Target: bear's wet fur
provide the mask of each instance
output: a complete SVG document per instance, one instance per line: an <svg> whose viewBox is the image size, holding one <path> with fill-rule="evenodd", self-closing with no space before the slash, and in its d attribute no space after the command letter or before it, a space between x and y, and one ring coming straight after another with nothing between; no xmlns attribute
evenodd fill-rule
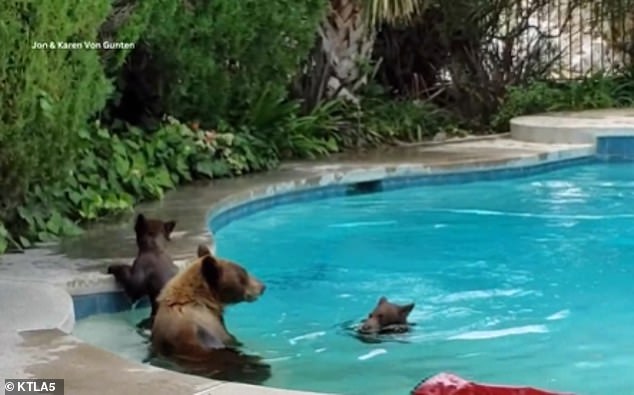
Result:
<svg viewBox="0 0 634 395"><path fill-rule="evenodd" d="M152 322L157 310L157 304L156 300L160 292L168 281L177 273L178 269L165 249L166 243L170 240L170 236L175 227L176 222L172 220L165 222L159 219L147 218L142 214L138 214L134 228L136 236L137 255L132 265L122 264L110 265L106 271L114 276L116 281L123 287L126 294L134 303L144 296L149 298L151 305L151 313L149 318L139 322L139 327L148 329L152 327Z"/></svg>
<svg viewBox="0 0 634 395"><path fill-rule="evenodd" d="M243 302L254 302L264 291L265 285L247 272L242 266L230 261L214 257L205 245L198 246L198 258L175 276L166 284L158 298L158 307L151 333L151 347L153 355L170 360L180 366L184 371L223 380L261 384L271 376L270 366L262 361L259 357L246 355L237 349L240 344L225 326L223 315L226 306Z"/></svg>
<svg viewBox="0 0 634 395"><path fill-rule="evenodd" d="M382 296L373 310L358 328L358 332L362 334L375 334L398 333L409 331L409 326L407 322L408 317L415 305L414 303L403 305L399 305L389 302L385 296Z"/></svg>

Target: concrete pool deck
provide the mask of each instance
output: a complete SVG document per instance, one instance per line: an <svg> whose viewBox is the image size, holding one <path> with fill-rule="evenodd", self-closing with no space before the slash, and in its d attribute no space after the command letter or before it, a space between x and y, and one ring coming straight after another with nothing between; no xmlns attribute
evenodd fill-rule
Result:
<svg viewBox="0 0 634 395"><path fill-rule="evenodd" d="M631 136L634 128L634 108L620 109L592 110L580 112L564 112L534 115L518 117L511 120L511 137L518 140L544 143L563 144L594 144L597 137L606 136Z"/></svg>
<svg viewBox="0 0 634 395"><path fill-rule="evenodd" d="M4 378L64 378L66 394L129 394L150 392L156 394L273 395L309 393L220 382L143 365L120 357L85 343L71 335L75 320L72 296L119 290L112 278L104 273L106 266L113 262L132 262L135 252L131 215L118 223L97 225L78 238L66 240L62 244L45 246L18 254L0 255L0 309L3 325L0 331L0 374ZM177 221L173 240L168 246L172 256L180 265L194 257L197 244L209 243L210 237L207 227L207 217L213 205L234 203L257 196L269 196L298 188L365 181L397 175L411 175L530 165L584 157L594 154L596 135L634 135L634 109L541 115L517 118L512 121L511 138L505 137L448 144L387 149L352 155L339 155L322 161L290 162L271 172L186 186L170 193L161 201L137 207L137 212ZM418 383L422 377L412 377L412 387Z"/></svg>

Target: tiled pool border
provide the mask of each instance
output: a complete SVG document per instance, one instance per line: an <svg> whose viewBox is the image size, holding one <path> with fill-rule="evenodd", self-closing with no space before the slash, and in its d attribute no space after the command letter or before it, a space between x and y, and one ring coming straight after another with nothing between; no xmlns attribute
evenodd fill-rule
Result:
<svg viewBox="0 0 634 395"><path fill-rule="evenodd" d="M132 306L129 300L122 291L112 291L108 292L102 292L77 295L72 296L75 320L80 320L96 314L113 313L129 310ZM138 302L140 303L135 307L140 308L149 307L149 301L145 298Z"/></svg>
<svg viewBox="0 0 634 395"><path fill-rule="evenodd" d="M595 155L601 159L611 161L634 161L634 136L622 135L620 136L598 136L596 139L596 150Z"/></svg>
<svg viewBox="0 0 634 395"><path fill-rule="evenodd" d="M222 202L210 211L207 220L208 226L212 232L216 232L233 221L279 205L306 202L365 193L384 192L400 189L425 186L434 186L469 183L483 181L491 181L525 177L548 172L559 169L603 161L600 157L591 154L576 157L547 161L537 161L533 163L514 166L507 165L456 171L431 171L427 169L426 173L390 176L353 182L295 188L282 192L270 194L270 190L262 191L261 195L253 194L243 201Z"/></svg>
<svg viewBox="0 0 634 395"><path fill-rule="evenodd" d="M312 185L283 185L281 191L271 187L258 191L252 191L248 196L238 197L230 197L216 204L210 211L207 218L207 224L212 232L216 232L231 222L278 205L313 201L362 193L369 193L415 187L501 180L531 176L573 166L603 161L615 162L624 161L634 161L634 136L622 135L598 136L593 149L572 150L568 152L559 152L549 155L541 155L537 158L521 159L494 166L483 164L467 165L458 169L434 168L403 169L395 168L387 172L356 181L330 180L324 184L321 179Z"/></svg>
<svg viewBox="0 0 634 395"><path fill-rule="evenodd" d="M606 160L617 160L616 156L604 157L594 154L592 149L575 149L521 159L489 164L478 163L462 165L456 168L440 167L436 168L417 166L410 167L404 166L390 168L385 166L361 171L344 171L338 174L278 184L230 196L213 205L207 217L207 223L213 231L217 231L231 222L278 205L312 201L337 197L423 186L432 186L483 181L491 181L525 177L574 166L594 163ZM76 321L96 314L121 312L133 307L126 296L119 290L83 293L72 296ZM136 308L148 307L147 300L142 300Z"/></svg>
<svg viewBox="0 0 634 395"><path fill-rule="evenodd" d="M329 176L293 181L233 195L213 205L206 219L211 229L216 231L234 220L280 204L303 202L333 197L372 192L396 190L401 188L499 180L530 176L572 166L595 163L601 161L611 161L634 160L634 137L628 138L619 137L615 139L603 137L596 140L596 144L583 148L568 148L560 151L526 157L522 159L466 163L441 165L436 167L414 166L377 166L372 169L335 172ZM112 313L130 309L130 303L121 291L109 290L95 293L85 288L81 295L73 295L73 309L76 321L98 313ZM247 389L240 384L222 383L242 392ZM280 390L280 393L300 393ZM250 391L260 393L254 386ZM67 290L73 294L73 286ZM268 393L266 389L261 393ZM95 287L101 290L105 288Z"/></svg>
<svg viewBox="0 0 634 395"><path fill-rule="evenodd" d="M405 188L501 180L531 176L569 167L606 161L613 162L634 160L634 136L597 136L595 148L570 150L541 155L534 157L488 164L484 163L463 164L458 167L390 166L379 166L373 169L335 173L328 176L283 183L230 196L213 205L207 217L206 223L212 231L216 232L231 222L277 205L298 203L365 193L396 190ZM120 290L81 294L72 296L76 321L101 313L113 313L130 309L131 304ZM143 300L137 307L147 307L147 301Z"/></svg>

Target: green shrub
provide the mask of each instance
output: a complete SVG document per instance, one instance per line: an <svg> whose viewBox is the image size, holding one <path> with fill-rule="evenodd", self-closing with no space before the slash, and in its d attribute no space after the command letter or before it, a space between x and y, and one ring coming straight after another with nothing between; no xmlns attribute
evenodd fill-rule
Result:
<svg viewBox="0 0 634 395"><path fill-rule="evenodd" d="M262 92L268 91L267 96L276 102L287 96L287 89L301 62L307 55L314 42L317 24L325 10L326 0L311 0L300 2L288 0L235 0L198 1L165 0L162 13L156 15L144 37L150 46L153 57L165 74L162 79L166 83L162 90L166 111L179 119L200 121L204 126L214 126L224 121L232 125L246 125L245 113L261 98Z"/></svg>
<svg viewBox="0 0 634 395"><path fill-rule="evenodd" d="M365 140L374 145L383 142L391 142L395 140L399 140L411 142L429 139L439 132L457 130L457 123L451 113L432 104L420 101L406 100L401 101L382 98L374 98L363 101L359 113L359 130L357 140Z"/></svg>
<svg viewBox="0 0 634 395"><path fill-rule="evenodd" d="M212 178L265 170L277 165L280 156L302 150L307 156L333 149L308 117L298 117L295 105L283 100L287 83L312 39L315 23L324 5L322 0L291 7L291 2L279 0L274 4L254 1L198 4L200 12L191 13L180 0L163 0L153 3L115 2L115 10L110 10L110 1L55 0L45 6L26 1L0 6L0 15L6 23L0 31L4 44L0 49L0 92L4 105L0 123L0 252L11 246L18 247L77 233L81 223L128 210L141 201L161 198L166 190L195 178ZM86 127L90 118L102 109L113 89L104 74L116 77L128 51L58 50L31 50L33 41L96 41L101 40L130 42L142 35L153 45L163 63L181 81L167 87L177 89L165 97L183 114L189 114L191 119L216 121L216 131L193 130L173 120L152 134L132 127L115 132L97 124ZM240 121L249 119L253 126L245 125ZM270 142L269 134L277 134Z"/></svg>
<svg viewBox="0 0 634 395"><path fill-rule="evenodd" d="M254 138L246 139L230 133L221 133L199 130L195 131L172 119L155 133L149 134L133 127L122 135L112 133L96 124L88 130L80 131L81 149L74 168L68 172L66 178L46 188L35 185L30 190L25 204L17 209L19 220L12 223L11 236L12 243L26 247L33 241L50 241L62 236L72 235L79 232L78 224L99 219L105 216L131 210L139 201L160 199L166 191L182 183L201 178L217 178L271 168L277 164L276 158L253 149L257 142ZM10 233L0 224L0 247L7 247Z"/></svg>
<svg viewBox="0 0 634 395"><path fill-rule="evenodd" d="M17 220L11 222L10 232L0 225L0 252L10 244L17 248L29 246L33 241L49 241L81 232L78 225L118 213L129 211L139 202L163 198L165 191L198 178L218 178L271 169L278 165L280 158L312 158L340 150L335 138L341 117L339 103L335 101L316 108L312 113L300 117L296 102L271 102L264 94L249 114L255 129L244 127L235 129L222 121L217 129L212 131L189 127L171 118L155 132L149 133L134 127L129 127L124 131L110 132L97 122L80 130L79 152L74 168L66 173L66 177L47 187L35 185L30 189L25 203L17 208Z"/></svg>
<svg viewBox="0 0 634 395"><path fill-rule="evenodd" d="M596 109L631 106L634 102L634 80L632 72L628 72L621 75L608 77L599 75L583 80L558 83L536 82L526 87L513 87L509 88L506 98L499 111L492 120L492 128L498 132L508 131L510 121L513 117L553 111L570 111Z"/></svg>
<svg viewBox="0 0 634 395"><path fill-rule="evenodd" d="M57 46L57 42L73 42L96 41L98 29L108 13L110 5L110 0L55 0L40 2L22 0L1 3L0 8L0 94L0 190L0 221L10 222L17 206L23 202L27 191L34 185L47 185L63 177L74 160L79 137L77 133L90 117L102 108L111 87L104 75L97 51L90 50L46 49L31 49L34 42Z"/></svg>
<svg viewBox="0 0 634 395"><path fill-rule="evenodd" d="M156 0L151 2L143 1L112 1L113 6L106 20L99 28L99 41L103 41L123 43L138 43L140 38L154 19L159 18L162 13L165 12L164 6L168 0ZM104 65L106 74L110 76L116 76L133 48L125 48L114 50L105 50L101 51L101 55Z"/></svg>
<svg viewBox="0 0 634 395"><path fill-rule="evenodd" d="M338 151L339 147L335 138L341 127L343 117L341 113L342 103L336 100L321 104L305 115L301 115L301 105L298 101L281 98L275 88L269 83L264 89L252 106L243 113L243 124L248 126L241 127L244 133L252 135L264 142L272 149L272 154L281 159L300 158L314 158Z"/></svg>

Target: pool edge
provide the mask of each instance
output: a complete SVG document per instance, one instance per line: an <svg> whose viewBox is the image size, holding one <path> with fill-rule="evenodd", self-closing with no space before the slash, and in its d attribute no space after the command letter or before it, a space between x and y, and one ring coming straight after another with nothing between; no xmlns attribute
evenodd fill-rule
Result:
<svg viewBox="0 0 634 395"><path fill-rule="evenodd" d="M227 215L229 210L239 210L246 205L251 205L252 211L242 210L240 216L235 216L220 226L213 226L214 231L243 216L280 204L326 198L333 196L344 196L349 193L349 187L361 183L378 181L382 191L426 185L435 185L528 176L571 166L591 163L597 160L594 147L571 148L512 159L485 161L466 161L438 166L429 166L416 164L387 166L374 166L370 168L333 171L321 175L296 178L290 181L271 184L263 187L250 189L228 196L210 207L204 223L211 224L216 216ZM99 287L100 292L94 294L84 286L79 293L73 295L74 310L78 311L77 300L82 298L88 301L87 306L78 309L87 310L79 314L78 320L100 312L115 312L106 307L104 311L99 306L125 306L124 297L118 290ZM309 395L318 393L278 389L261 386L249 387L249 393ZM219 389L224 389L232 393L243 393L246 389L245 384L220 382L210 390L212 394L220 394ZM270 205L262 204L271 198Z"/></svg>
<svg viewBox="0 0 634 395"><path fill-rule="evenodd" d="M421 186L442 185L483 181L490 181L529 176L552 171L562 168L591 163L600 160L596 155L595 146L588 146L570 148L518 158L486 161L463 162L437 166L431 166L419 164L377 166L370 169L341 170L252 189L229 196L211 205L205 221L212 234L235 220L278 205L312 201L355 194L354 187L366 183L376 183L374 193Z"/></svg>
<svg viewBox="0 0 634 395"><path fill-rule="evenodd" d="M225 223L218 227L218 218L230 214L229 210L244 209L244 205L255 205L248 208L255 211L244 210L231 220L271 207L270 202L262 200L273 199L275 205L305 199L309 200L346 195L350 186L370 181L380 181L383 191L417 186L418 183L432 182L432 178L440 176L445 179L433 180L435 185L451 182L470 182L489 179L497 175L502 179L510 177L521 177L575 165L590 163L595 160L594 148L589 146L581 147L576 146L546 153L542 153L509 159L485 161L469 161L453 162L436 166L430 166L422 164L377 165L361 168L343 169L302 177L297 177L287 181L269 184L261 187L245 189L238 193L233 193L210 205L205 217L204 222L208 229L212 224L214 232L231 222L224 218ZM63 285L74 298L90 295L104 295L122 292L110 275L96 272L82 272ZM176 261L177 266L186 266L186 261ZM392 183L385 188L386 183Z"/></svg>
<svg viewBox="0 0 634 395"><path fill-rule="evenodd" d="M436 166L429 166L421 164L379 165L358 169L343 169L266 185L262 187L249 189L229 195L209 207L205 221L212 234L233 221L280 204L284 204L322 199L354 193L350 188L361 183L372 182L379 182L381 191L386 191L423 185L438 185L520 177L533 175L573 166L592 163L597 160L592 146L568 148L550 152L524 156L520 158L486 161L465 161ZM124 310L130 306L120 288L109 275L98 273L87 273L66 283L66 287L72 298L77 320L99 313L112 313ZM175 263L181 267L187 264L184 260Z"/></svg>
<svg viewBox="0 0 634 395"><path fill-rule="evenodd" d="M509 159L485 160L466 160L431 166L416 163L395 165L389 164L367 166L363 168L344 169L328 172L317 176L311 175L248 190L231 195L211 206L205 219L206 224L210 223L216 213L222 213L221 208L227 208L227 203L245 202L254 201L269 194L279 197L283 192L304 191L317 187L332 188L345 188L349 185L372 181L379 177L382 183L386 180L402 177L401 181L413 182L441 174L452 177L457 173L471 178L475 173L479 175L512 169L520 173L525 170L552 164L574 165L577 161L592 160L596 152L594 146L564 148L545 153L537 153ZM124 360L120 357L109 366L102 361L113 361L111 353L106 350L99 349L77 339L66 331L61 331L53 340L49 341L49 353L56 355L56 362L35 368L31 366L26 370L37 377L59 377L64 374L74 377L67 367L73 367L72 356L66 357L68 350L59 350L59 344L72 344L75 349L89 350L95 359L91 363L113 372L134 370L136 377L153 382L150 376L181 380L189 386L181 392L167 392L157 389L156 394L166 393L201 394L206 393L220 395L243 393L268 395L279 394L317 394L313 392L296 391L222 382L189 376L165 370L152 370L137 362ZM73 318L75 313L74 300L83 294L87 298L97 293L108 296L113 293L120 294L120 290L110 276L95 272L87 276L83 273L61 287L73 297ZM89 382L87 389L100 384L113 386L122 385L121 379L108 375L97 382ZM50 328L43 328L34 330L41 332L50 332ZM99 393L98 388L82 393ZM85 374L92 378L95 373L91 371ZM19 377L15 374L6 374L5 377ZM252 200L239 200L244 197Z"/></svg>

